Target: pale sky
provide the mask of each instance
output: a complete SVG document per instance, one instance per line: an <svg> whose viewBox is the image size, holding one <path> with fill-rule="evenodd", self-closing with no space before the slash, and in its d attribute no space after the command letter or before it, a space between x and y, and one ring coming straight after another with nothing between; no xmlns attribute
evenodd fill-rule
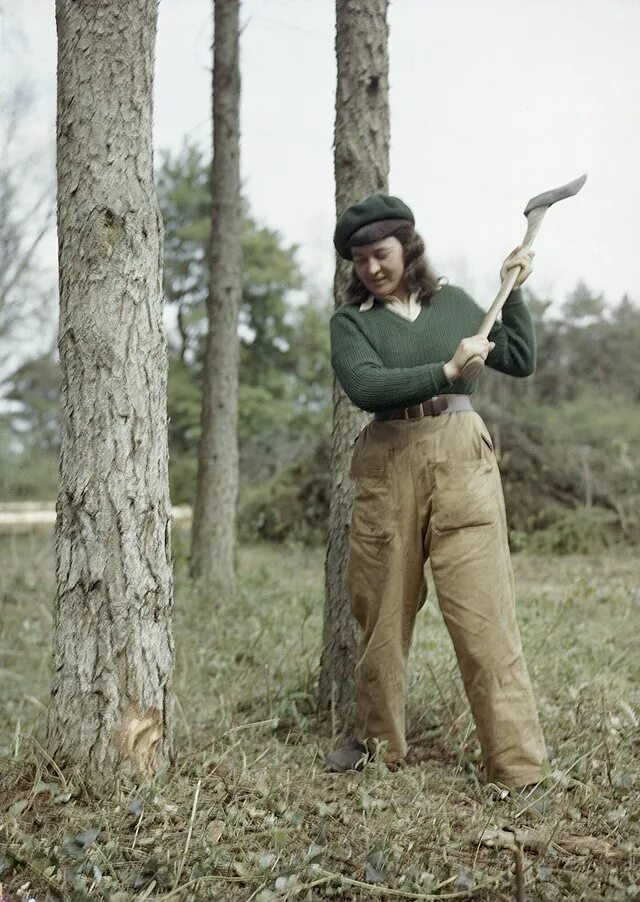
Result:
<svg viewBox="0 0 640 902"><path fill-rule="evenodd" d="M391 159L390 190L411 204L435 269L470 290L484 307L493 300L502 258L522 239L526 225L522 212L529 197L588 173L588 180L580 195L550 209L536 243L535 270L528 283L535 292L561 299L580 279L615 303L626 291L640 303L640 261L635 234L640 202L640 62L640 0L392 0L390 7ZM332 240L334 205L332 141L335 80L333 0L244 0L242 7L242 170L245 189L254 217L300 247L299 258L304 270L323 293L329 293L334 263ZM210 141L211 0L160 0L156 67L155 148L178 150L186 136L207 148ZM26 71L38 90L39 104L32 128L33 140L55 141L55 25L53 0L10 0L8 5L25 36L18 59L3 46L5 85Z"/></svg>

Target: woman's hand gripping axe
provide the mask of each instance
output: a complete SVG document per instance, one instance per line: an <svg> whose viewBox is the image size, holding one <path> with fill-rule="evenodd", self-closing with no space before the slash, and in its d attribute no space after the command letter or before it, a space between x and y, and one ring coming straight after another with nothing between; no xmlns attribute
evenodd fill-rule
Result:
<svg viewBox="0 0 640 902"><path fill-rule="evenodd" d="M523 213L527 218L527 228L523 242L523 247L526 251L531 247L546 213L550 206L558 201L577 194L585 183L587 176L583 175L577 179L568 183L561 187L542 193L530 199ZM485 317L477 334L487 338L505 301L511 292L522 268L517 266L510 269ZM478 355L474 355L465 363L460 374L459 378L468 381L473 381L481 375L484 367L484 360Z"/></svg>

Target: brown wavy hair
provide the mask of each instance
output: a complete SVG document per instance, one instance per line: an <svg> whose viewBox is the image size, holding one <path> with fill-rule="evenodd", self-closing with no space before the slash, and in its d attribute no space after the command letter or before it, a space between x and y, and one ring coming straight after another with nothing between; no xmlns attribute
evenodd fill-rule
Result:
<svg viewBox="0 0 640 902"><path fill-rule="evenodd" d="M440 279L431 267L425 255L425 242L409 223L401 227L392 234L400 241L403 249L404 267L403 281L409 294L417 292L419 300L423 303L427 303L440 286ZM353 265L351 280L347 292L346 302L350 304L359 304L367 300L371 293L361 282Z"/></svg>

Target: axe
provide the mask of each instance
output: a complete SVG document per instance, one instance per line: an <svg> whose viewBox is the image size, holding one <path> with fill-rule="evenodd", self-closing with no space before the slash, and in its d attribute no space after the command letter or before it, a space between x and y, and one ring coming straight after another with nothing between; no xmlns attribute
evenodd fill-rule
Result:
<svg viewBox="0 0 640 902"><path fill-rule="evenodd" d="M560 187L540 194L530 199L525 208L524 214L527 219L527 227L522 246L526 250L531 247L546 213L550 206L558 201L577 194L583 186L587 178L586 174ZM521 266L510 269L501 285L498 294L487 312L477 333L483 337L487 338L506 299L511 292L521 270ZM462 369L459 378L468 381L473 381L481 375L484 367L484 361L479 355L475 355L467 360Z"/></svg>

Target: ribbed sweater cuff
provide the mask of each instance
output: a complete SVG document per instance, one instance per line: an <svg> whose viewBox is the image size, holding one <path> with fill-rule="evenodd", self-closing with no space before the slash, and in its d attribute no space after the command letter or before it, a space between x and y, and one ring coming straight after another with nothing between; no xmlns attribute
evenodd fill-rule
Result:
<svg viewBox="0 0 640 902"><path fill-rule="evenodd" d="M444 363L433 375L434 382L436 390L436 394L440 394L453 387L453 382L448 379L444 371Z"/></svg>
<svg viewBox="0 0 640 902"><path fill-rule="evenodd" d="M524 303L523 293L521 288L516 288L509 294L505 302L505 306L514 306L518 304Z"/></svg>

